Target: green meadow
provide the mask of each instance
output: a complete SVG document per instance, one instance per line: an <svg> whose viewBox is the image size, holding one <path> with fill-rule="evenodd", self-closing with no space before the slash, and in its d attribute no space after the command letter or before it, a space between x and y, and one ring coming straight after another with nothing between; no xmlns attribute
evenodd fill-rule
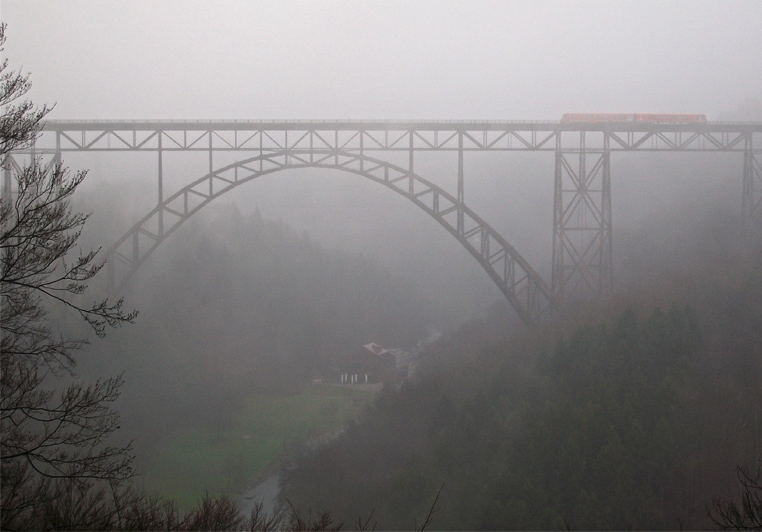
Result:
<svg viewBox="0 0 762 532"><path fill-rule="evenodd" d="M243 403L226 427L221 429L202 425L191 426L175 432L160 442L156 450L143 466L143 473L139 480L149 492L160 492L163 497L176 500L180 508L187 509L196 503L204 494L236 496L254 481L274 471L284 451L315 438L338 431L346 421L357 415L363 406L373 398L373 393L323 384L306 386L298 396L251 396Z"/></svg>

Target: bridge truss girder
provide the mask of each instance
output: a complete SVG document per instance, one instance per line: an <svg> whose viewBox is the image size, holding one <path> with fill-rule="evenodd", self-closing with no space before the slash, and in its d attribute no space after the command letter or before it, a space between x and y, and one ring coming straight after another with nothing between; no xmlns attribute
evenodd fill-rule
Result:
<svg viewBox="0 0 762 532"><path fill-rule="evenodd" d="M610 151L746 151L745 143L750 136L762 134L762 123L716 123L694 124L644 123L602 123L584 124L530 121L215 121L83 121L51 120L46 123L44 133L38 144L40 149L64 151L156 151L161 141L163 151L268 151L322 149L371 152L378 151L555 151L558 136L570 132L605 132L610 136Z"/></svg>
<svg viewBox="0 0 762 532"><path fill-rule="evenodd" d="M748 232L754 235L759 235L762 231L762 149L755 150L753 142L755 137L751 134L747 134L745 141L743 180L742 215L745 228Z"/></svg>

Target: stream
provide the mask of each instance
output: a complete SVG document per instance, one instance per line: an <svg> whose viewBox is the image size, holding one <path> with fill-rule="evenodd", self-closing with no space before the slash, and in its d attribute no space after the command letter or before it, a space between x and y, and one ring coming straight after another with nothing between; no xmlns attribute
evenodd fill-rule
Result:
<svg viewBox="0 0 762 532"><path fill-rule="evenodd" d="M263 501L263 509L266 514L272 515L276 508L276 499L280 490L280 473L276 473L262 482L247 490L237 497L236 501L240 512L243 516L248 517L258 501Z"/></svg>

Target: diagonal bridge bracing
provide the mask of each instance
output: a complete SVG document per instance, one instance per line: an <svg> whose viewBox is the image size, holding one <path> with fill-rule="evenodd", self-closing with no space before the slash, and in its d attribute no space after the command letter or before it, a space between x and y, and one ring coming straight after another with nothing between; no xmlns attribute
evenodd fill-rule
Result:
<svg viewBox="0 0 762 532"><path fill-rule="evenodd" d="M187 219L214 199L237 187L261 176L289 169L310 168L325 168L336 169L360 175L389 188L410 200L434 218L458 240L484 268L525 322L530 323L540 320L551 312L553 305L550 289L542 279L508 242L483 220L456 198L439 187L403 168L378 159L341 152L314 150L308 153L273 153L238 162L215 171L196 180L166 199L126 233L107 253L107 272L112 283L125 283L147 257L176 229Z"/></svg>
<svg viewBox="0 0 762 532"><path fill-rule="evenodd" d="M294 168L332 168L355 173L394 189L435 218L477 259L524 320L530 323L550 314L554 305L577 297L605 293L613 287L610 163L611 153L645 151L694 152L705 151L736 152L743 155L742 214L746 226L758 231L762 226L762 123L574 123L527 121L85 121L48 121L36 145L22 154L14 154L4 173L4 190L10 190L12 166L16 157L42 155L59 162L65 152L154 152L157 156L156 207L107 252L115 286L121 284L177 226L208 202L237 185L267 173ZM551 289L507 241L465 205L464 157L468 153L490 151L531 151L555 153L552 285ZM457 152L457 189L449 193L416 174L416 152ZM201 178L190 181L169 195L164 186L163 157L174 152L201 152L208 157ZM218 161L224 152L239 162L221 167Z"/></svg>

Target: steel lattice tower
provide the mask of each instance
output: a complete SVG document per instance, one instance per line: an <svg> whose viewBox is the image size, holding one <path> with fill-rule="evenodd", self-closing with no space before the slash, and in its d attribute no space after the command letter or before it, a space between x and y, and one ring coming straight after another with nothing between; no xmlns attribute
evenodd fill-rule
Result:
<svg viewBox="0 0 762 532"><path fill-rule="evenodd" d="M555 157L552 288L555 297L560 301L568 301L573 298L595 296L609 292L613 285L613 242L612 233L609 135L604 133L602 149L587 149L586 144L588 132L580 130L578 146L566 149L562 146L562 135L557 136Z"/></svg>

